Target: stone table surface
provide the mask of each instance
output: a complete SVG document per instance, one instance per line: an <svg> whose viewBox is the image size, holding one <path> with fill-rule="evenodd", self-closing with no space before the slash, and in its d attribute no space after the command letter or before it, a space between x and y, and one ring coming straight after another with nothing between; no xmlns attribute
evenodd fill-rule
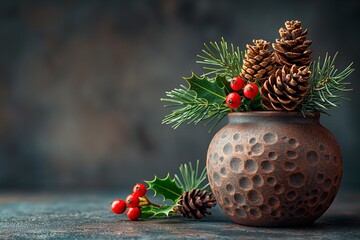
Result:
<svg viewBox="0 0 360 240"><path fill-rule="evenodd" d="M190 220L180 217L176 217L169 219L161 219L131 222L123 215L114 215L110 210L110 202L116 198L126 198L125 194L120 194L106 192L88 193L20 193L9 192L0 194L0 239L92 239L207 239L360 239L360 193L347 191L339 193L333 204L325 214L312 226L303 228L262 228L246 227L232 223L221 211L217 206L214 210L212 215L199 221Z"/></svg>

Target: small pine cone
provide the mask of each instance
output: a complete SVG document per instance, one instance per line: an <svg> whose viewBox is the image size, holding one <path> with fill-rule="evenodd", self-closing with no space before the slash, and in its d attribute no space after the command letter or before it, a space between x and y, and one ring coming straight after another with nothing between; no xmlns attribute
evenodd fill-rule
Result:
<svg viewBox="0 0 360 240"><path fill-rule="evenodd" d="M241 74L242 77L251 82L255 82L257 79L261 86L262 86L264 82L268 79L268 77L274 73L276 69L275 60L274 56L272 51L268 50L270 43L264 40L261 39L257 40L253 40L254 45L246 44L247 50L243 63Z"/></svg>
<svg viewBox="0 0 360 240"><path fill-rule="evenodd" d="M193 190L185 192L184 192L180 198L179 203L178 210L182 215L183 216L189 218L201 219L206 216L205 215L205 214L210 215L211 213L206 209L214 207L216 204L216 200L212 193L207 192L207 190L202 191L202 193L200 189L193 189Z"/></svg>
<svg viewBox="0 0 360 240"><path fill-rule="evenodd" d="M295 109L303 100L304 96L307 92L309 87L308 81L311 75L311 72L307 66L297 67L295 64L289 69L286 65L276 71L274 75L270 76L261 89L262 103L266 109L270 110L285 111L291 111Z"/></svg>
<svg viewBox="0 0 360 240"><path fill-rule="evenodd" d="M302 31L301 22L302 21L294 20L291 21L286 21L285 23L286 29L280 27L279 33L282 39L276 39L276 43L273 43L273 47L276 61L280 66L286 65L286 66L290 67L294 64L298 66L308 66L311 61L311 56L312 50L306 50L311 45L312 41L306 39L309 30Z"/></svg>

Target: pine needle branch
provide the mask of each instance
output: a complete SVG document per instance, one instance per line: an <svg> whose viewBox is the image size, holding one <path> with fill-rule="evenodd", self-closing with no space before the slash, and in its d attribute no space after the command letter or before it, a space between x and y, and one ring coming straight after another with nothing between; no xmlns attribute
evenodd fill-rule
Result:
<svg viewBox="0 0 360 240"><path fill-rule="evenodd" d="M310 85L308 93L305 97L303 102L297 107L304 115L312 115L313 112L318 112L330 115L326 112L333 107L338 107L341 100L348 99L344 97L344 92L353 90L347 86L351 83L344 80L355 70L352 67L353 62L347 66L343 71L339 72L335 67L335 61L337 53L332 57L326 54L322 64L320 57L319 57L317 62L313 61L311 65L312 75L309 81Z"/></svg>
<svg viewBox="0 0 360 240"><path fill-rule="evenodd" d="M202 50L204 55L196 55L202 60L198 60L197 63L205 65L203 68L206 72L201 76L213 76L217 74L225 74L226 76L231 78L236 76L240 76L244 55L244 54L239 47L236 47L232 44L230 44L230 47L223 37L220 43L214 42L210 42L209 45L205 43L204 45L205 49Z"/></svg>
<svg viewBox="0 0 360 240"><path fill-rule="evenodd" d="M169 103L164 107L177 107L173 111L164 118L162 122L164 124L172 124L172 128L176 129L182 124L187 122L188 124L191 123L198 124L199 122L206 121L205 126L217 120L213 127L231 111L225 104L208 103L205 99L197 98L196 93L193 91L182 85L177 89L166 92L166 96L169 98L162 98L161 101Z"/></svg>
<svg viewBox="0 0 360 240"><path fill-rule="evenodd" d="M205 168L200 172L200 162L201 161L197 160L195 168L193 167L191 162L188 163L190 164L181 164L179 168L180 172L180 177L176 174L174 175L177 185L182 188L184 192L200 188L200 190L204 190L209 188L209 183L204 184L206 183L203 182L207 180L206 172L206 168Z"/></svg>

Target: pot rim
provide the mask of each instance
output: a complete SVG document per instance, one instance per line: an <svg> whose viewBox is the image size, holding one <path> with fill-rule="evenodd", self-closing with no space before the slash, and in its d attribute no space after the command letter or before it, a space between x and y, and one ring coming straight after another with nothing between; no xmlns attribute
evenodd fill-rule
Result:
<svg viewBox="0 0 360 240"><path fill-rule="evenodd" d="M301 112L297 112L291 111L292 112L284 111L269 111L265 110L267 111L258 111L238 112L234 112L228 113L228 116L232 117L241 116L251 116L270 117L297 117L310 118L315 118L315 119L320 117L320 113L318 112L313 112L313 113L312 117L311 115L305 117Z"/></svg>

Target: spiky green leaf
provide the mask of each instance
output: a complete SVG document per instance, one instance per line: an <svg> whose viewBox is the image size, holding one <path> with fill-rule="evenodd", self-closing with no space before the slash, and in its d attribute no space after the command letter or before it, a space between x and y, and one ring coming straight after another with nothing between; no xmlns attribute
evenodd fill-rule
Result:
<svg viewBox="0 0 360 240"><path fill-rule="evenodd" d="M227 81L226 75L222 75L218 74L215 79L216 83L220 86L220 88L224 89L226 95L233 91L230 86L230 83L228 79Z"/></svg>
<svg viewBox="0 0 360 240"><path fill-rule="evenodd" d="M144 220L151 218L158 217L167 217L171 216L175 214L174 209L174 207L178 204L172 204L174 205L164 206L158 208L151 206L142 207L141 209L141 213L140 218Z"/></svg>
<svg viewBox="0 0 360 240"><path fill-rule="evenodd" d="M148 190L153 190L154 192L154 196L162 195L164 201L169 200L174 201L172 202L177 203L178 199L179 199L183 192L183 189L178 186L175 181L175 179L171 179L169 174L164 178L158 178L156 175L153 181L145 181L149 186Z"/></svg>
<svg viewBox="0 0 360 240"><path fill-rule="evenodd" d="M154 207L152 206L144 206L146 207L141 207L141 211L140 218L144 220L151 218L155 216L155 212L153 211Z"/></svg>
<svg viewBox="0 0 360 240"><path fill-rule="evenodd" d="M224 103L226 96L226 94L224 88L219 86L218 82L222 81L220 80L215 80L209 79L206 77L198 77L193 72L191 78L184 78L189 84L189 89L194 91L196 93L196 97L199 98L204 99L209 103L213 103L220 104ZM221 76L217 76L217 78L221 78Z"/></svg>

